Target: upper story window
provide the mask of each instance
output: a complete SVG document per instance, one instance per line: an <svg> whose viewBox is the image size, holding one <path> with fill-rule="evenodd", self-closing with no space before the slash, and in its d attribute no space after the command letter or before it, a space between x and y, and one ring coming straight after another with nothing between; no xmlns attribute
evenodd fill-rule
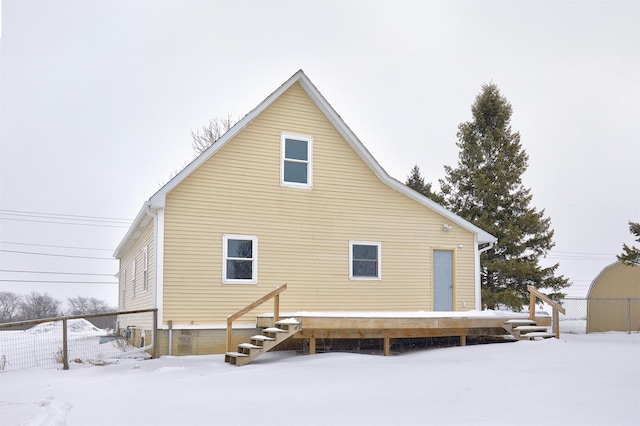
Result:
<svg viewBox="0 0 640 426"><path fill-rule="evenodd" d="M305 188L311 188L312 184L312 138L309 136L296 135L283 133L281 137L281 185L286 186Z"/></svg>
<svg viewBox="0 0 640 426"><path fill-rule="evenodd" d="M350 279L381 279L381 242L362 242L350 241Z"/></svg>
<svg viewBox="0 0 640 426"><path fill-rule="evenodd" d="M251 284L257 282L257 262L258 240L257 236L237 235L233 235L227 234L223 236L223 283L230 283Z"/></svg>

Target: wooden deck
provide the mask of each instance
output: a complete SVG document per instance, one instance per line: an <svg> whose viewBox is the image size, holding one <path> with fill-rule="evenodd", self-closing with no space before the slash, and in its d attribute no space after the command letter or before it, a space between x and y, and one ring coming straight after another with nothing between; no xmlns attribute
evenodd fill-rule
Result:
<svg viewBox="0 0 640 426"><path fill-rule="evenodd" d="M390 339L459 336L461 345L465 345L467 336L489 336L504 333L504 324L510 320L529 319L528 313L512 313L448 312L298 312L294 313L281 313L279 318L295 318L301 325L301 330L292 338L309 340L309 353L315 353L316 339L361 339L378 338L383 339L384 354L389 355ZM257 325L264 328L273 326L273 314L266 314L257 317ZM545 313L536 313L535 322L541 326L551 326L551 317Z"/></svg>

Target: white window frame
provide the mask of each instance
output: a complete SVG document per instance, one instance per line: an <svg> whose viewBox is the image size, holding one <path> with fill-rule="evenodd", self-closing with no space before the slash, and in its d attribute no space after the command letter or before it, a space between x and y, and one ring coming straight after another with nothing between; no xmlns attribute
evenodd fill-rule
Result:
<svg viewBox="0 0 640 426"><path fill-rule="evenodd" d="M132 298L135 298L136 294L136 259L133 259L132 264L132 275L131 279L132 285Z"/></svg>
<svg viewBox="0 0 640 426"><path fill-rule="evenodd" d="M349 278L352 280L381 280L381 274L382 270L381 265L381 242L363 241L349 241ZM377 246L377 276L354 276L353 271L353 247L358 245L373 246Z"/></svg>
<svg viewBox="0 0 640 426"><path fill-rule="evenodd" d="M258 237L254 235L230 234L223 234L222 277L222 282L226 284L256 284L258 277ZM228 240L248 240L252 241L252 258L236 258L239 260L252 260L252 279L227 279L227 260L233 260L234 258L228 258Z"/></svg>
<svg viewBox="0 0 640 426"><path fill-rule="evenodd" d="M126 309L125 308L126 297L127 283L127 278L126 267L124 267L121 273L122 287L122 310Z"/></svg>
<svg viewBox="0 0 640 426"><path fill-rule="evenodd" d="M281 135L281 155L280 180L282 186L297 188L310 189L312 188L313 167L313 138L308 135L302 135L282 132ZM307 183L289 182L284 180L285 161L307 164ZM307 160L289 159L285 158L285 154L286 140L289 139L307 142Z"/></svg>
<svg viewBox="0 0 640 426"><path fill-rule="evenodd" d="M143 247L143 291L147 292L148 288L148 246Z"/></svg>

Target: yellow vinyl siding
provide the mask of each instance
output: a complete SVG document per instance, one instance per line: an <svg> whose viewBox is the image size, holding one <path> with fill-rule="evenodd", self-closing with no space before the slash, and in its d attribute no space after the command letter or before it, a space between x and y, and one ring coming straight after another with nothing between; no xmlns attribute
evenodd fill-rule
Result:
<svg viewBox="0 0 640 426"><path fill-rule="evenodd" d="M119 303L121 303L122 297L122 270L126 270L126 294L124 307L120 304L119 310L132 310L153 308L154 276L155 253L153 249L154 221L149 221L134 244L126 250L120 261L119 292ZM126 316L126 315L119 316L118 320L121 327L125 327L128 325L134 325L138 328L149 329L152 327L152 314L149 313ZM147 247L148 253L148 284L146 292L144 289L144 247ZM135 271L136 275L135 283L136 287L134 298L132 283L132 266L134 258L136 263Z"/></svg>
<svg viewBox="0 0 640 426"><path fill-rule="evenodd" d="M223 324L227 316L283 283L288 283L288 289L281 297L281 310L432 310L432 248L444 247L456 250L456 302L466 301L466 309L474 308L474 247L473 234L454 225L450 231L443 231L444 218L382 183L344 140L297 83L167 195L165 211L164 319L183 324ZM254 235L258 237L258 284L222 284L222 234ZM313 189L288 188L280 185L281 132L313 136ZM349 280L349 240L381 242L382 280ZM268 303L256 311L262 312L272 311Z"/></svg>

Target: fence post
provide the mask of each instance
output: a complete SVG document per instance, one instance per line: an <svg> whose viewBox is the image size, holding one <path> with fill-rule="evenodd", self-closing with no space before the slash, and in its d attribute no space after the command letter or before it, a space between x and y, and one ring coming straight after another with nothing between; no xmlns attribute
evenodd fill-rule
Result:
<svg viewBox="0 0 640 426"><path fill-rule="evenodd" d="M628 305L627 314L628 324L628 334L632 333L631 332L631 299L629 298L627 299Z"/></svg>
<svg viewBox="0 0 640 426"><path fill-rule="evenodd" d="M62 323L63 331L62 335L63 339L62 356L63 364L63 370L68 370L69 368L68 355L68 351L67 328L67 318L63 318Z"/></svg>

